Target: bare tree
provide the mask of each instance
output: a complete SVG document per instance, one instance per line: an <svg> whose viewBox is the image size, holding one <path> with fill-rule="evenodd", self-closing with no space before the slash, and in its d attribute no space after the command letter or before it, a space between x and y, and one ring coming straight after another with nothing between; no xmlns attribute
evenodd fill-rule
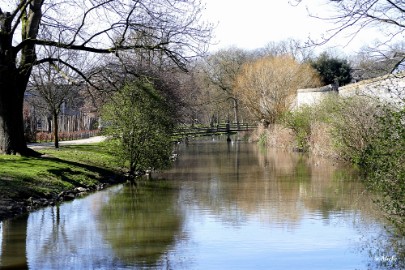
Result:
<svg viewBox="0 0 405 270"><path fill-rule="evenodd" d="M314 51L312 47L309 47L304 44L305 43L298 40L292 39L288 39L277 42L270 42L264 47L255 51L254 54L258 57L273 56L277 56L290 55L296 60L300 62L306 62L310 60L314 57Z"/></svg>
<svg viewBox="0 0 405 270"><path fill-rule="evenodd" d="M385 75L391 73L396 73L404 70L405 50L405 43L383 44L377 43L363 47L351 60L353 68L353 72L352 77L357 81L368 79Z"/></svg>
<svg viewBox="0 0 405 270"><path fill-rule="evenodd" d="M218 104L212 98L214 99L213 90L210 86L203 68L204 59L200 59L190 66L189 72L185 73L183 72L178 72L171 76L173 81L173 79L177 80L177 86L175 90L179 105L177 111L180 117L179 122L187 125L197 123L202 123L207 124L213 121L212 117L215 113ZM224 113L228 112L228 110L223 109Z"/></svg>
<svg viewBox="0 0 405 270"><path fill-rule="evenodd" d="M90 82L86 77L84 72L75 67L73 63L62 57L51 57L40 55L41 47L53 47L65 50L84 51L95 54L114 55L119 58L121 51L141 49L153 52L160 52L179 67L185 70L187 61L203 53L210 37L211 27L201 23L202 6L198 0L143 0L129 1L107 0L69 1L61 0L0 0L0 152L8 154L19 153L24 155L35 154L28 149L24 138L23 121L23 100L33 67L43 63L60 63L72 69L86 81ZM140 42L146 38L150 39L148 43ZM132 37L143 37L138 39Z"/></svg>
<svg viewBox="0 0 405 270"><path fill-rule="evenodd" d="M236 79L244 63L245 63L251 59L249 52L233 47L227 49L221 50L207 57L206 62L203 69L207 83L207 86L213 88L211 100L218 104L220 104L232 102L233 106L234 121L239 124L239 98L235 93L234 89L236 85ZM224 107L222 104L220 107Z"/></svg>
<svg viewBox="0 0 405 270"><path fill-rule="evenodd" d="M62 109L66 107L68 103L75 104L74 100L79 98L80 84L71 81L67 81L66 78L61 78L60 71L65 68L59 65L55 66L49 64L39 66L36 72L32 74L32 87L29 93L36 98L31 98L33 105L47 111L51 114L52 118L54 138L54 144L55 148L59 148L59 123L58 119Z"/></svg>
<svg viewBox="0 0 405 270"><path fill-rule="evenodd" d="M328 2L334 7L335 13L328 17L322 17L311 14L311 16L333 23L334 27L328 31L327 35L325 35L322 43L326 43L331 39L336 37L343 32L351 34L353 38L362 30L368 27L378 27L383 25L385 31L381 31L386 35L388 41L392 40L393 38L402 34L405 30L405 3L401 0L360 0L356 1L348 0L329 0ZM307 2L307 0L293 0L292 3L299 4L303 2Z"/></svg>

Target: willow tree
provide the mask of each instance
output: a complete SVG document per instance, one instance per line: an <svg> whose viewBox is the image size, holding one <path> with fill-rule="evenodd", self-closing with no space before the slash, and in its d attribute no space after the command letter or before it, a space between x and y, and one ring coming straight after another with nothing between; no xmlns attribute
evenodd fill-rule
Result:
<svg viewBox="0 0 405 270"><path fill-rule="evenodd" d="M74 70L82 77L84 81L88 81L83 70L76 68L74 63L62 57L50 57L41 54L41 49L45 47L54 47L63 50L71 50L88 52L94 54L113 55L120 58L120 52L137 49L144 49L150 51L158 51L184 70L188 58L201 54L210 36L210 26L201 23L200 19L202 7L198 0L142 0L130 1L108 0L88 0L84 1L64 0L0 0L0 153L29 155L34 153L28 149L24 138L23 121L23 100L33 67L43 63L57 63L65 65ZM142 41L148 36L148 43L137 41L141 35Z"/></svg>
<svg viewBox="0 0 405 270"><path fill-rule="evenodd" d="M320 85L320 81L317 72L308 64L302 64L298 62L292 57L288 55L282 56L272 56L264 57L244 65L236 80L236 86L235 91L243 103L255 118L267 124L275 123L282 115L292 107L296 94L297 89L311 87L315 87Z"/></svg>

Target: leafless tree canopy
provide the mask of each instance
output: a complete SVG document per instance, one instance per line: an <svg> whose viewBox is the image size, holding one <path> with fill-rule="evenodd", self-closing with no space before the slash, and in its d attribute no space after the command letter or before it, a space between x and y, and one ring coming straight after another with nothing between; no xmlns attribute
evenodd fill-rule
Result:
<svg viewBox="0 0 405 270"><path fill-rule="evenodd" d="M23 153L28 151L24 140L22 124L22 107L24 95L33 67L44 63L61 64L73 70L88 82L90 82L82 69L78 68L75 62L70 61L61 54L59 58L44 53L44 48L51 47L71 51L113 55L120 58L123 51L140 50L152 52L160 52L162 58L168 59L182 69L186 69L186 64L189 59L200 55L204 53L211 34L211 26L201 23L201 14L203 6L199 0L85 0L81 1L69 0L0 0L0 152L11 153ZM81 55L87 58L93 56Z"/></svg>
<svg viewBox="0 0 405 270"><path fill-rule="evenodd" d="M324 38L323 44L343 32L352 34L353 37L366 27L373 27L385 25L383 33L387 35L387 41L405 32L405 2L401 0L330 0L330 5L333 5L336 12L332 16L328 17L313 15L315 17L331 22L336 26L327 33ZM294 0L290 2L297 4L307 2L310 6L310 1L304 0Z"/></svg>
<svg viewBox="0 0 405 270"><path fill-rule="evenodd" d="M189 58L201 54L210 37L210 25L200 24L201 4L195 0L146 0L128 1L106 0L67 1L59 0L22 0L11 3L7 0L1 0L0 5L0 17L4 22L1 26L13 43L12 57L19 55L23 57L27 56L31 59L35 58L36 63L25 63L25 59L21 59L21 64L37 64L47 61L54 61L65 62L62 58L53 59L49 58L42 58L38 55L39 47L46 46L97 53L115 53L118 57L120 50L145 49L151 51L160 51L182 68Z"/></svg>
<svg viewBox="0 0 405 270"><path fill-rule="evenodd" d="M253 59L252 53L235 47L231 47L229 48L220 50L206 58L206 62L202 65L203 75L203 79L207 85L204 87L210 91L210 101L206 101L218 109L212 111L219 111L226 112L226 104L231 104L234 123L239 123L242 118L238 96L234 92L237 77L242 68L243 64ZM220 120L217 112L216 122ZM230 118L228 112L228 118Z"/></svg>
<svg viewBox="0 0 405 270"><path fill-rule="evenodd" d="M290 55L296 60L300 62L306 62L314 57L314 53L313 48L305 45L304 42L294 39L287 39L282 41L276 42L270 42L263 48L256 50L255 53L258 56L256 57L274 56Z"/></svg>

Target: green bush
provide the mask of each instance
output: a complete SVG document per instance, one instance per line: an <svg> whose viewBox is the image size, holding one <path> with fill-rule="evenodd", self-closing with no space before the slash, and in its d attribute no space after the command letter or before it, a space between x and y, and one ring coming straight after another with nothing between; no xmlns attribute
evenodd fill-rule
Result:
<svg viewBox="0 0 405 270"><path fill-rule="evenodd" d="M405 107L398 111L388 107L384 107L384 115L377 118L380 125L380 132L374 137L372 142L365 151L364 166L369 174L368 183L375 189L381 191L383 195L380 203L386 211L390 220L401 230L402 234L405 234L405 142Z"/></svg>
<svg viewBox="0 0 405 270"><path fill-rule="evenodd" d="M315 123L324 123L330 127L331 134L325 134L325 136L331 135L335 150L342 159L361 165L364 161L365 152L380 129L380 124L377 119L379 115L383 114L381 107L378 102L365 97L340 98L334 95L324 99L320 104L313 106L306 106L294 111L286 113L283 118L283 124L294 131L298 150L309 151L312 129ZM313 142L316 144L320 142Z"/></svg>
<svg viewBox="0 0 405 270"><path fill-rule="evenodd" d="M375 100L365 97L355 96L357 97L343 98L333 97L324 100L320 106L318 113L320 121L328 124L331 128L331 133L335 148L341 158L360 165L364 162L364 155L366 150L372 142L373 139L379 131L379 124L376 117L381 114L380 104Z"/></svg>
<svg viewBox="0 0 405 270"><path fill-rule="evenodd" d="M325 85L338 83L337 84L340 86L350 83L352 79L351 74L352 69L350 65L347 60L334 57L331 56L326 53L322 53L316 60L311 62L312 67L318 71L321 77L323 82Z"/></svg>
<svg viewBox="0 0 405 270"><path fill-rule="evenodd" d="M405 233L405 107L400 110L380 103L370 98L363 97L339 98L335 96L324 99L319 105L312 107L304 107L292 112L287 113L284 117L284 125L293 130L296 136L298 148L302 150L308 150L310 140L313 141L311 130L315 122L321 122L327 124L330 128L335 149L341 158L358 165L368 174L367 183L372 189L380 191L382 195L379 202L386 212L388 217L400 231L400 235Z"/></svg>
<svg viewBox="0 0 405 270"><path fill-rule="evenodd" d="M321 114L324 122L327 122L332 128L332 137L334 138L336 150L340 152L341 157L358 165L364 170L367 175L366 182L371 189L380 191L381 196L378 202L386 212L388 218L392 221L396 228L400 230L400 234L405 234L405 113L405 107L400 110L387 104L382 104L372 99L364 97L353 97L328 100L322 103Z"/></svg>
<svg viewBox="0 0 405 270"><path fill-rule="evenodd" d="M172 150L171 136L174 128L173 110L165 99L148 79L144 78L127 84L118 92L113 96L110 102L105 105L103 109L102 118L107 124L105 132L112 137L118 139L110 143L119 159L129 170L130 177L133 177L137 172L149 169L161 169L170 165L169 157L170 157Z"/></svg>
<svg viewBox="0 0 405 270"><path fill-rule="evenodd" d="M311 134L311 122L315 121L315 117L314 108L306 106L295 111L289 112L284 115L283 120L284 125L294 131L297 146L298 150L303 151L307 151L309 148L309 141Z"/></svg>

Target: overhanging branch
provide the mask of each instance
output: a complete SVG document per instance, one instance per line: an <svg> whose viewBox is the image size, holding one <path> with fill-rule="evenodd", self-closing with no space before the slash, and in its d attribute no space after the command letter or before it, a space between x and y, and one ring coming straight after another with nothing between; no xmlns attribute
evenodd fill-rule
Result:
<svg viewBox="0 0 405 270"><path fill-rule="evenodd" d="M121 45L113 47L107 48L97 48L89 46L83 45L68 44L54 41L46 40L30 39L26 39L16 46L16 52L18 52L28 45L36 45L49 46L59 48L79 51L83 51L102 54L115 53L121 51L137 49L158 50L168 50L164 47L170 43L168 42L164 42L154 45L137 45L125 46Z"/></svg>
<svg viewBox="0 0 405 270"><path fill-rule="evenodd" d="M75 67L67 62L59 58L45 58L35 62L34 65L39 65L45 63L49 63L54 65L55 62L58 62L66 66L71 69L75 72L87 83L91 86L97 89L100 89L90 81L85 74ZM60 72L59 69L58 72Z"/></svg>

